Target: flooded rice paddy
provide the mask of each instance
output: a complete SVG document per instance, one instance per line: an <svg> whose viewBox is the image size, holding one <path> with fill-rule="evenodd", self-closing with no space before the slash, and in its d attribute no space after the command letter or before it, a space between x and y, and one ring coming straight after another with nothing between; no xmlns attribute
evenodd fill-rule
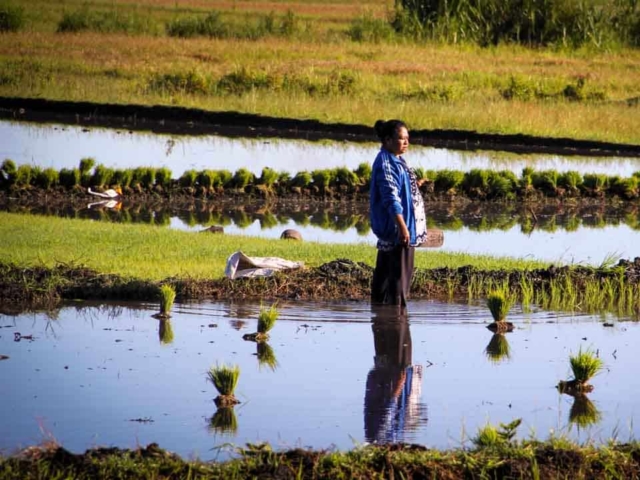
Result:
<svg viewBox="0 0 640 480"><path fill-rule="evenodd" d="M378 149L377 144L366 144L265 139L243 139L212 136L187 137L61 125L45 125L0 121L0 157L56 169L76 167L81 158L89 156L110 167L167 166L177 178L185 169L223 168L234 170L244 166L259 174L264 166L291 172L343 166L355 169L359 163L372 161ZM551 262L599 264L610 258L633 258L640 254L636 246L640 243L640 217L634 204L613 212L599 206L576 210L565 204L532 213L525 209L515 210L513 206L468 207L462 211L427 203L428 224L445 232L444 251L532 258ZM369 227L366 202L345 211L343 207L299 205L293 209L264 203L230 210L214 201L187 208L163 205L129 205L126 200L111 211L92 197L87 199L86 208L69 207L32 209L14 205L0 206L5 210L59 215L110 221L138 221L194 231L213 225L223 226L226 234L237 234L276 238L287 228L299 230L305 240L332 243L376 243ZM408 156L413 165L436 169L454 169L489 168L510 169L519 174L524 166L626 175L640 170L640 159L565 157L549 155L519 155L494 152L464 152L415 146Z"/></svg>
<svg viewBox="0 0 640 480"><path fill-rule="evenodd" d="M321 168L347 167L354 170L361 162L372 162L379 149L377 143L317 142L271 139L240 139L212 135L200 136L183 136L61 125L41 125L19 122L0 121L0 158L12 158L17 164L27 163L56 169L77 167L81 158L92 157L98 162L112 168L131 168L141 166L168 167L176 179L187 169L228 169L234 171L243 166L258 175L264 167L293 173ZM469 170L473 168L507 169L519 174L526 165L537 169L575 170L581 173L602 173L626 176L640 170L640 158L610 158L567 157L531 154L521 155L484 151L468 152L417 146L412 146L407 158L413 166L438 170L442 169Z"/></svg>
<svg viewBox="0 0 640 480"><path fill-rule="evenodd" d="M410 302L406 322L387 311L375 311L366 303L296 303L279 305L281 314L266 348L241 339L244 334L256 331L259 304L231 303L176 304L169 324L155 320L156 304L108 304L67 306L54 313L0 316L0 354L9 357L0 362L0 382L4 386L0 423L0 452L5 453L52 438L75 452L94 446L134 447L154 442L185 457L224 458L231 454L227 444L268 441L277 448L302 447L349 449L366 442L404 441L440 448L466 446L481 426L523 418L518 436L547 438L551 432L580 441L604 442L613 436L622 441L639 437L637 397L640 393L635 349L640 339L640 324L608 317L536 311L525 313L515 306L508 319L517 326L514 332L495 337L485 328L491 317L485 306L425 301ZM559 394L555 387L558 381L570 379L569 356L582 348L592 348L605 363L605 370L591 381L595 388L587 397L577 398ZM217 363L236 364L242 369L236 393L241 403L231 410L217 412L213 399L218 394L206 378L206 371Z"/></svg>

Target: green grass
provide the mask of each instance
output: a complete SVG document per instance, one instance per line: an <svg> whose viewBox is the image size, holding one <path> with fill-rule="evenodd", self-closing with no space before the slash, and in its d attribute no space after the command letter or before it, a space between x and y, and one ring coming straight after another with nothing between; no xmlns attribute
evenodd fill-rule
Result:
<svg viewBox="0 0 640 480"><path fill-rule="evenodd" d="M570 363L572 372L576 381L580 384L585 384L603 369L604 363L593 351L589 350L584 351L580 348L578 354L570 356Z"/></svg>
<svg viewBox="0 0 640 480"><path fill-rule="evenodd" d="M512 301L508 294L503 291L493 290L495 291L490 292L487 298L487 305L495 322L504 321L511 307Z"/></svg>
<svg viewBox="0 0 640 480"><path fill-rule="evenodd" d="M279 315L279 311L278 311L275 303L268 308L261 307L258 319L258 323L257 327L258 333L265 334L269 332L274 326Z"/></svg>
<svg viewBox="0 0 640 480"><path fill-rule="evenodd" d="M215 367L211 367L207 374L209 379L221 396L233 396L239 378L240 372L239 366L216 365Z"/></svg>
<svg viewBox="0 0 640 480"><path fill-rule="evenodd" d="M317 266L337 258L347 258L374 266L376 251L375 246L328 244L309 242L291 242L242 236L220 235L214 243L208 235L138 224L122 224L5 213L0 212L0 257L3 261L23 265L43 265L51 267L57 263L85 265L98 271L151 280L162 280L170 277L219 278L223 276L227 258L238 249L251 256L275 256L303 262L308 266ZM468 255L463 253L453 253L417 251L415 261L416 268L457 267L468 265L489 270L512 268L528 269L546 267L546 263L520 259Z"/></svg>
<svg viewBox="0 0 640 480"><path fill-rule="evenodd" d="M640 96L640 87L637 80L640 51L609 42L590 41L579 50L567 47L529 49L508 43L485 49L467 43L458 45L434 42L415 42L394 34L386 23L387 10L392 9L391 2L337 2L314 4L302 0L295 2L153 2L146 0L104 2L100 0L53 2L37 0L22 8L24 24L19 31L0 35L0 95L116 103L159 104L257 113L274 116L371 125L381 115L404 118L412 128L472 130L482 132L527 134L640 143L636 107L627 106L627 101ZM79 33L55 33L66 14L69 29ZM167 36L167 26L175 35L207 34L203 37L181 38Z"/></svg>
<svg viewBox="0 0 640 480"><path fill-rule="evenodd" d="M161 300L160 309L160 313L164 315L169 315L175 299L176 295L176 291L172 286L168 285L162 285L160 288L160 296Z"/></svg>

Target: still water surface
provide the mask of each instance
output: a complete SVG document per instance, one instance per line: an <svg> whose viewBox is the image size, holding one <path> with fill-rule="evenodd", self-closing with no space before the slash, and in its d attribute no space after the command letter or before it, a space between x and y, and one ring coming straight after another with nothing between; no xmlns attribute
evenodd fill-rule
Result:
<svg viewBox="0 0 640 480"><path fill-rule="evenodd" d="M242 335L256 330L258 304L201 303L175 306L169 331L150 315L156 312L156 305L115 304L64 308L54 314L0 315L0 353L10 358L0 362L0 383L5 386L0 414L0 452L8 453L51 436L75 452L94 446L133 447L153 442L186 457L225 458L231 453L216 448L226 444L267 441L278 448L303 447L349 449L365 442L405 441L440 448L465 446L481 426L523 418L518 435L547 438L552 431L579 441L604 442L616 433L621 441L639 437L637 398L640 392L636 346L640 340L639 324L607 318L615 326L604 328L600 317L540 311L526 314L514 307L509 318L518 329L497 339L484 327L491 318L484 306L420 301L409 303L408 322L392 322L387 314L372 311L367 303L300 303L280 305L281 316L271 334L269 345L276 363L259 365L256 343L242 341ZM554 387L560 379L570 379L569 356L580 348L592 347L604 361L607 368L592 381L596 389L576 407L573 397L559 394ZM234 408L235 422L211 427L216 392L206 379L207 369L217 363L235 363L242 369L236 394L242 403Z"/></svg>
<svg viewBox="0 0 640 480"><path fill-rule="evenodd" d="M166 167L171 169L174 178L178 178L186 169L228 169L232 171L244 167L259 175L264 167L293 173L321 168L347 167L354 170L361 162L371 163L379 150L379 144L336 142L314 142L291 140L230 138L212 135L190 137L119 130L91 128L63 125L42 125L18 122L0 121L0 158L10 158L18 164L30 164L58 169L77 167L81 158L92 157L99 163L112 168L131 168L141 166ZM406 156L412 166L438 170L442 169L469 170L473 168L509 169L519 175L525 165L540 169L574 170L584 173L601 173L629 176L640 169L640 158L614 158L563 157L555 155L520 155L481 151L467 152L418 146L413 146Z"/></svg>

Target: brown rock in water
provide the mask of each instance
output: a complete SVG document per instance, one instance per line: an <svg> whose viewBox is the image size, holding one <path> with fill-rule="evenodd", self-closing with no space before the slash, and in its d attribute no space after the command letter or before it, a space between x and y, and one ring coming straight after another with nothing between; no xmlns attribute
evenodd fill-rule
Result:
<svg viewBox="0 0 640 480"><path fill-rule="evenodd" d="M211 232L209 233L219 234L217 233L221 234L224 233L224 228L221 226L214 225L200 231L200 233Z"/></svg>
<svg viewBox="0 0 640 480"><path fill-rule="evenodd" d="M280 237L282 239L286 239L297 240L302 241L302 235L297 230L291 229L287 229L282 232L282 233Z"/></svg>
<svg viewBox="0 0 640 480"><path fill-rule="evenodd" d="M420 248L437 248L442 246L444 242L444 232L437 228L427 228L427 237L426 241L417 246Z"/></svg>

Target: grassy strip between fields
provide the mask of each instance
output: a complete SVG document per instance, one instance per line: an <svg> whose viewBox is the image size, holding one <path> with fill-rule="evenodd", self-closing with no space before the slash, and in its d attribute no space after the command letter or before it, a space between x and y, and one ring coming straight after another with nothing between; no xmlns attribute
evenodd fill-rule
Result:
<svg viewBox="0 0 640 480"><path fill-rule="evenodd" d="M56 308L62 299L131 299L158 301L162 285L170 284L181 299L200 298L229 299L233 298L314 299L368 299L375 248L368 245L335 245L182 232L150 226L105 224L83 221L0 213L0 299L15 310L27 308ZM618 265L543 267L539 262L427 252L418 252L412 290L414 298L483 298L495 291L500 291L509 303L520 302L526 311L534 304L550 310L609 312L636 318L640 315L640 262L621 261ZM228 255L239 249L253 256L279 256L316 266L266 278L235 280L221 278Z"/></svg>
<svg viewBox="0 0 640 480"><path fill-rule="evenodd" d="M160 280L171 277L216 279L223 276L227 258L236 251L241 250L247 255L261 257L275 256L303 262L308 266L316 266L340 257L371 265L375 263L376 250L373 245L357 244L323 244L312 242L297 242L240 236L215 235L182 231L146 225L118 224L4 213L0 213L0 260L20 265L38 265L51 267L58 263L83 265L101 272L149 280ZM470 265L482 270L527 269L545 267L546 263L527 260L429 251L419 251L416 256L416 268L426 269Z"/></svg>
<svg viewBox="0 0 640 480"><path fill-rule="evenodd" d="M498 433L490 443L480 432L472 450L461 449L448 451L429 450L423 447L411 445L365 446L346 452L316 451L298 449L274 453L267 444L249 445L240 449L238 458L220 463L194 460L186 461L160 448L155 444L133 450L123 450L112 448L89 450L83 455L76 455L56 446L28 449L20 455L0 460L0 479L60 479L64 478L85 479L122 478L133 479L201 479L214 478L237 479L253 478L268 479L338 479L433 478L449 480L514 478L523 479L636 479L640 474L640 445L636 442L625 444L613 443L598 447L577 445L561 438L550 439L545 442L529 441L515 442L502 439L498 430L489 427Z"/></svg>

